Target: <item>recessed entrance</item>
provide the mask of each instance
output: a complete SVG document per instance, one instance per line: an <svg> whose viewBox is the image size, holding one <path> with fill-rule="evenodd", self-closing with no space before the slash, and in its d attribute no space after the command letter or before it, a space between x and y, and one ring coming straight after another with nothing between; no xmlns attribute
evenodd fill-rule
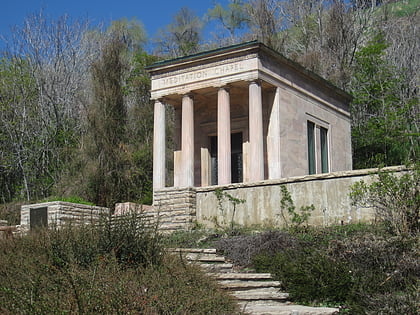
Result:
<svg viewBox="0 0 420 315"><path fill-rule="evenodd" d="M31 208L30 211L30 227L31 229L44 227L48 226L48 207L43 207L39 208Z"/></svg>
<svg viewBox="0 0 420 315"><path fill-rule="evenodd" d="M243 141L242 132L231 134L231 183L239 183L243 181L243 152L242 145ZM211 176L211 185L218 185L218 169L217 146L217 136L211 136L210 138Z"/></svg>

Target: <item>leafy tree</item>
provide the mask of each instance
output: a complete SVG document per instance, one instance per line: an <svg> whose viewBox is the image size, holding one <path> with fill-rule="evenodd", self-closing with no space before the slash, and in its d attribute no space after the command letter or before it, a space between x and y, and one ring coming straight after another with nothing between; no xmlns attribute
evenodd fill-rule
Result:
<svg viewBox="0 0 420 315"><path fill-rule="evenodd" d="M157 47L158 53L166 56L173 57L183 56L197 52L199 49L199 45L201 38L201 32L203 27L203 23L197 15L192 10L187 7L183 7L174 17L172 23L168 25L165 29L161 30L157 42Z"/></svg>
<svg viewBox="0 0 420 315"><path fill-rule="evenodd" d="M124 188L123 175L125 148L126 126L127 114L124 102L122 82L124 71L124 65L121 59L121 54L125 46L119 37L112 37L110 41L104 46L100 59L92 65L93 101L89 109L88 114L90 145L87 151L91 161L94 161L93 170L88 176L88 180L90 187L91 200L100 205L111 206L116 202L122 199L121 195Z"/></svg>
<svg viewBox="0 0 420 315"><path fill-rule="evenodd" d="M244 2L241 0L231 0L225 9L220 3L215 4L213 8L209 9L207 15L210 20L215 20L219 21L224 29L228 31L231 40L235 40L236 36L236 32L246 27L249 22L249 17L245 9Z"/></svg>
<svg viewBox="0 0 420 315"><path fill-rule="evenodd" d="M395 165L404 163L408 159L417 160L419 152L418 131L418 98L400 99L401 92L405 87L404 79L395 68L388 64L384 57L387 44L382 34L378 34L364 47L357 52L352 85L352 91L354 98L351 108L353 118L352 123L352 135L354 155L354 164L356 168L372 167L379 165Z"/></svg>

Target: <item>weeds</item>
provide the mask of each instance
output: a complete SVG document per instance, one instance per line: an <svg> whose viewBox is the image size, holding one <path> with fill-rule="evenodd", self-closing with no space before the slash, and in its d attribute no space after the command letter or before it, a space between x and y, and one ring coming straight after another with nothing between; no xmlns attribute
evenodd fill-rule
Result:
<svg viewBox="0 0 420 315"><path fill-rule="evenodd" d="M0 241L0 313L7 314L155 314L236 314L234 303L216 286L214 282L193 266L182 264L176 256L165 256L161 238L149 224L136 216L130 216L113 222L106 218L98 225L68 226L55 230L41 229L24 237Z"/></svg>
<svg viewBox="0 0 420 315"><path fill-rule="evenodd" d="M231 204L232 208L232 215L229 223L229 227L232 231L234 228L234 219L236 211L236 207L241 204L245 203L245 200L234 197L220 188L216 188L214 192L216 196L218 204L218 208L224 218L225 218L226 213L225 212L224 202L225 200L229 202ZM216 220L216 226L219 228L223 228L227 222L223 222L222 225Z"/></svg>
<svg viewBox="0 0 420 315"><path fill-rule="evenodd" d="M280 186L282 197L280 203L280 214L287 228L291 227L294 229L298 229L304 224L308 225L308 221L311 214L315 209L314 205L307 206L303 206L297 211L290 193L285 185Z"/></svg>
<svg viewBox="0 0 420 315"><path fill-rule="evenodd" d="M396 235L417 235L420 231L420 164L417 164L409 171L399 176L382 170L379 171L377 180L370 184L366 184L364 181L360 181L353 185L350 196L353 204L357 205L373 207L378 218L384 222L390 232Z"/></svg>

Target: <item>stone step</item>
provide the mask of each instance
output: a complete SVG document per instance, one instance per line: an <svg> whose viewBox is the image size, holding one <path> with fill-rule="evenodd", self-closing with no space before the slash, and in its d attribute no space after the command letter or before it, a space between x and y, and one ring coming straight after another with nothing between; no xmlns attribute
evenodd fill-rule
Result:
<svg viewBox="0 0 420 315"><path fill-rule="evenodd" d="M187 253L186 255L185 253L185 258L190 261L205 262L225 262L225 258L223 256L219 256L215 254L199 253Z"/></svg>
<svg viewBox="0 0 420 315"><path fill-rule="evenodd" d="M281 301L288 301L289 294L284 292L280 292L278 288L274 287L266 287L264 288L258 288L246 290L239 290L231 291L230 294L239 300L246 301L260 301L264 300Z"/></svg>
<svg viewBox="0 0 420 315"><path fill-rule="evenodd" d="M249 280L245 281L239 280L221 280L223 281L218 281L222 288L229 289L244 290L258 288L264 289L267 288L275 288L280 286L280 282L278 281L255 281Z"/></svg>
<svg viewBox="0 0 420 315"><path fill-rule="evenodd" d="M215 273L217 274L212 273L212 275L215 279L220 280L272 280L272 277L270 273Z"/></svg>
<svg viewBox="0 0 420 315"><path fill-rule="evenodd" d="M319 307L312 307L299 305L295 305L291 303L285 303L273 301L258 302L254 301L249 302L245 301L241 301L239 304L243 312L247 314L258 315L330 315L338 313L339 309L335 308Z"/></svg>
<svg viewBox="0 0 420 315"><path fill-rule="evenodd" d="M200 263L200 266L206 269L206 270L209 274L211 272L212 274L217 273L219 274L224 273L229 273L231 272L233 268L233 264L229 263Z"/></svg>
<svg viewBox="0 0 420 315"><path fill-rule="evenodd" d="M173 252L192 253L203 253L212 254L216 254L216 249L212 249L194 248L170 248L166 250L169 252Z"/></svg>

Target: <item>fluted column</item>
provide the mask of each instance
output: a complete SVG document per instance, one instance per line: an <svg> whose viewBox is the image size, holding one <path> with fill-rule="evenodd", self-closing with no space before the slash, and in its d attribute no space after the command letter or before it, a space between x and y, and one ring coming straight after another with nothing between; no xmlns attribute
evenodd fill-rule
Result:
<svg viewBox="0 0 420 315"><path fill-rule="evenodd" d="M217 116L218 148L218 184L222 185L231 183L231 139L230 116L230 98L228 88L223 87L218 90L218 112Z"/></svg>
<svg viewBox="0 0 420 315"><path fill-rule="evenodd" d="M165 130L165 106L160 100L156 100L154 106L154 126L153 149L153 189L159 189L165 187L165 137L166 139Z"/></svg>
<svg viewBox="0 0 420 315"><path fill-rule="evenodd" d="M183 180L182 178L183 186L190 187L194 186L194 111L193 100L192 95L188 94L183 96L182 101L182 141L181 146L182 150Z"/></svg>
<svg viewBox="0 0 420 315"><path fill-rule="evenodd" d="M250 151L250 155L248 168L250 181L258 181L264 179L264 162L263 139L263 125L262 102L262 93L260 83L255 81L252 81L249 86L249 129Z"/></svg>

